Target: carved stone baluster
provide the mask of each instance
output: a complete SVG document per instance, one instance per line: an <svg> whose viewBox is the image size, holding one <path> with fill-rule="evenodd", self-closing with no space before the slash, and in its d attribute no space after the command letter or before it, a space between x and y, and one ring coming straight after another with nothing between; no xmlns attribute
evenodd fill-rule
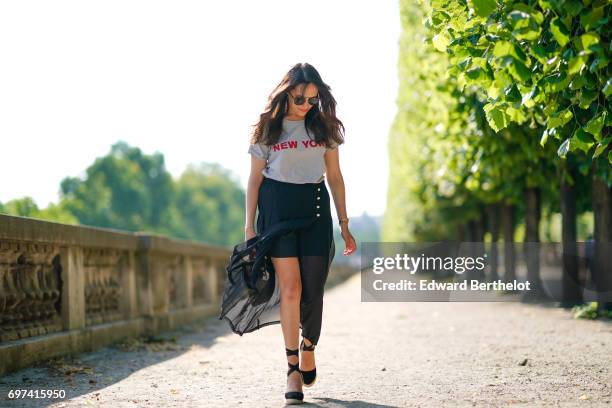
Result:
<svg viewBox="0 0 612 408"><path fill-rule="evenodd" d="M61 269L60 256L57 254L55 254L51 262L51 266L48 270L48 274L46 276L46 280L48 285L51 289L51 296L52 306L59 315L61 312L61 291L60 293L61 285Z"/></svg>
<svg viewBox="0 0 612 408"><path fill-rule="evenodd" d="M96 263L91 265L92 281L92 316L94 324L102 323L103 299L103 290L102 277L103 269L100 265ZM97 262L98 258L94 258L91 262Z"/></svg>
<svg viewBox="0 0 612 408"><path fill-rule="evenodd" d="M31 280L39 297L33 305L33 313L35 317L32 322L32 326L30 329L30 336L46 334L43 322L50 319L53 313L47 308L50 297L50 293L45 286L43 278L45 266L43 259L35 254L33 257L31 268Z"/></svg>
<svg viewBox="0 0 612 408"><path fill-rule="evenodd" d="M109 281L109 266L107 262L107 259L102 252L97 260L98 264L97 273L97 279L99 299L99 308L98 312L101 323L102 322L106 321L106 316L109 306L109 287L108 289Z"/></svg>
<svg viewBox="0 0 612 408"><path fill-rule="evenodd" d="M45 268L44 282L45 280L49 293L49 301L47 305L47 309L49 313L49 320L47 324L47 328L48 332L53 332L61 330L61 323L60 319L61 313L61 273L60 256L57 254L51 254L52 258L49 265Z"/></svg>
<svg viewBox="0 0 612 408"><path fill-rule="evenodd" d="M168 276L168 280L169 280L168 284L170 308L175 308L177 303L177 288L176 277L175 272L176 274L174 259L170 256L164 257L165 261L165 269Z"/></svg>
<svg viewBox="0 0 612 408"><path fill-rule="evenodd" d="M119 274L121 270L121 262L122 252L118 251L113 251L111 258L111 264L109 267L109 281L108 285L109 291L109 309L112 313L113 319L117 317L117 314L120 310L120 295Z"/></svg>
<svg viewBox="0 0 612 408"><path fill-rule="evenodd" d="M32 257L33 263L33 277L36 285L40 291L41 295L41 299L38 305L38 310L37 310L39 325L42 326L42 321L52 319L56 312L52 301L53 297L53 289L47 282L46 276L52 268L51 263L51 255L47 248L43 247L41 248L37 248L37 252L34 253ZM39 332L42 330L39 326Z"/></svg>
<svg viewBox="0 0 612 408"><path fill-rule="evenodd" d="M209 260L209 262L206 276L207 298L207 303L212 303L217 301L218 293L217 294L218 278L218 273L219 267L216 260Z"/></svg>
<svg viewBox="0 0 612 408"><path fill-rule="evenodd" d="M207 302L206 280L205 276L207 267L206 262L203 258L197 257L199 258L192 258L192 281L193 279L192 295L194 304L201 304Z"/></svg>
<svg viewBox="0 0 612 408"><path fill-rule="evenodd" d="M22 317L19 312L19 308L26 296L17 279L19 266L18 265L18 256L15 256L9 265L5 276L6 292L5 298L6 298L5 314L7 337L3 340L13 340L19 338L18 333L19 323Z"/></svg>
<svg viewBox="0 0 612 408"><path fill-rule="evenodd" d="M0 250L0 342L5 340L6 334L6 325L7 321L6 317L7 307L7 301L8 289L5 282L7 278L8 270L8 262L1 249Z"/></svg>
<svg viewBox="0 0 612 408"><path fill-rule="evenodd" d="M18 333L19 337L22 338L34 335L30 330L35 326L34 322L37 317L38 304L42 298L42 294L34 281L34 268L30 260L28 259L27 254L22 254L19 258L18 265L16 272L16 279L25 296L19 304L17 308L21 324L19 324Z"/></svg>
<svg viewBox="0 0 612 408"><path fill-rule="evenodd" d="M122 316L121 295L122 297L121 274L123 259L126 255L126 251L98 249L86 249L85 268L87 272L86 293L86 308L87 324L90 325L120 319Z"/></svg>

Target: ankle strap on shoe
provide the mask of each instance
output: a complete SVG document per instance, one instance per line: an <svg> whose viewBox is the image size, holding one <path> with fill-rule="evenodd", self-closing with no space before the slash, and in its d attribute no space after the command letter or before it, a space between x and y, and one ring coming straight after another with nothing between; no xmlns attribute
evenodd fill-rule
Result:
<svg viewBox="0 0 612 408"><path fill-rule="evenodd" d="M294 356L299 356L299 349L292 350L287 348L286 349L286 355L289 356L296 355Z"/></svg>
<svg viewBox="0 0 612 408"><path fill-rule="evenodd" d="M288 363L288 366L289 368L287 372L287 376L288 376L294 371L299 371L299 363L291 364L293 363Z"/></svg>
<svg viewBox="0 0 612 408"><path fill-rule="evenodd" d="M302 338L301 345L300 344L301 348L304 351L314 351L315 347L315 344L312 344L307 346Z"/></svg>

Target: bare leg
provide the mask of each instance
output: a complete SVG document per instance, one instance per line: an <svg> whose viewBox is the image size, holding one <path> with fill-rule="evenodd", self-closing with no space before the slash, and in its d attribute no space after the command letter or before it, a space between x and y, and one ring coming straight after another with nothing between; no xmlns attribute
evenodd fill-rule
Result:
<svg viewBox="0 0 612 408"><path fill-rule="evenodd" d="M300 310L301 288L301 283L299 263L297 257L277 258L271 257L276 273L276 278L278 279L280 291L280 306L281 324L286 348L293 350L298 348L299 344ZM302 384L301 377L298 371L293 371L287 379L287 391L302 391ZM293 356L286 356L289 363L294 364L298 363L300 357L292 355Z"/></svg>

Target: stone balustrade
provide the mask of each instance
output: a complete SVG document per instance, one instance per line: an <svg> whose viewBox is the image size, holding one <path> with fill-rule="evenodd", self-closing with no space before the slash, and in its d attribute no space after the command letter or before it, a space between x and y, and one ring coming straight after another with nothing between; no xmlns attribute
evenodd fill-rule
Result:
<svg viewBox="0 0 612 408"><path fill-rule="evenodd" d="M145 233L131 233L110 229L69 225L35 219L0 214L0 375L29 365L37 361L68 353L92 350L130 336L135 336L168 330L203 317L218 314L220 301L225 281L225 266L231 253L229 248L176 239Z"/></svg>

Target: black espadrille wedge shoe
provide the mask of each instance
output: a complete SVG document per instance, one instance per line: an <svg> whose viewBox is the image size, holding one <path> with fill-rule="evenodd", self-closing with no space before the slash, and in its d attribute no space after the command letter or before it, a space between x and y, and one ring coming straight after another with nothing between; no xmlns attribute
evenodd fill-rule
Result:
<svg viewBox="0 0 612 408"><path fill-rule="evenodd" d="M285 401L286 405L302 404L303 402L304 396L303 392L297 391L290 391L285 393ZM292 364L288 362L289 370L288 368L287 376L289 376L293 371L297 371L300 375L302 383L304 382L301 371L299 369L299 360L298 363ZM291 350L286 347L286 355L289 356L294 355L299 357L299 349Z"/></svg>
<svg viewBox="0 0 612 408"><path fill-rule="evenodd" d="M313 370L305 371L300 369L303 379L303 385L306 387L311 387L315 383L317 375L316 374L316 366ZM302 351L314 351L316 345L312 344L307 346L302 338L300 346Z"/></svg>

